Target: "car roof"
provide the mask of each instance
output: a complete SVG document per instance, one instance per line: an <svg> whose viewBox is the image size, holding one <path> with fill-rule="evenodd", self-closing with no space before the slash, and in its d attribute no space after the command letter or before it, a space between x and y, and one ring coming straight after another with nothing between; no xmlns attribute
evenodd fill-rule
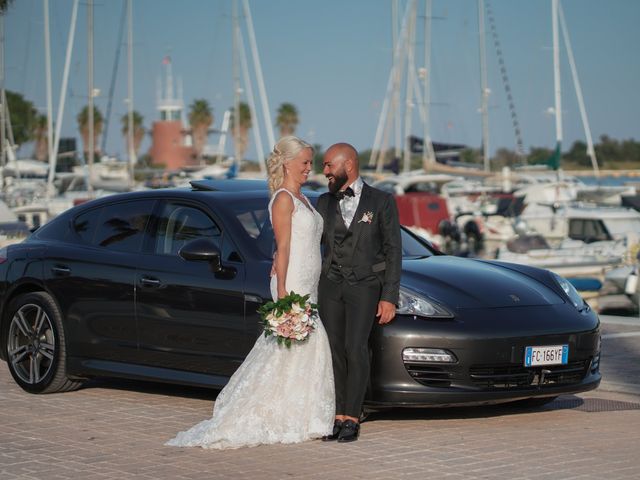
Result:
<svg viewBox="0 0 640 480"><path fill-rule="evenodd" d="M82 210L89 209L114 202L147 198L151 199L158 198L206 198L221 204L236 200L266 198L270 197L266 180L254 179L233 179L223 180L206 180L190 181L191 187L162 188L136 191L110 195L89 201L67 211L76 214ZM304 193L307 197L314 199L319 196L319 192L303 189Z"/></svg>
<svg viewBox="0 0 640 480"><path fill-rule="evenodd" d="M239 191L252 191L256 190L263 191L267 190L268 186L266 180L258 179L235 179L231 180L219 179L205 179L203 180L194 180L190 182L193 190L220 191L226 192Z"/></svg>

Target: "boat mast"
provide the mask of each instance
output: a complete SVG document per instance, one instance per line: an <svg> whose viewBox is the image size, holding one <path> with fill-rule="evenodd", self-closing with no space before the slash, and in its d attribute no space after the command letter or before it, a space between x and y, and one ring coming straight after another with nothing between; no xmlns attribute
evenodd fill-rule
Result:
<svg viewBox="0 0 640 480"><path fill-rule="evenodd" d="M52 117L53 113L52 100L52 89L51 66L50 31L49 8L49 0L43 0L44 18L44 30L45 52L45 63L46 91L47 113L47 125L48 161L51 166L53 154L53 124Z"/></svg>
<svg viewBox="0 0 640 480"><path fill-rule="evenodd" d="M408 74L407 72L406 95L405 103L404 132L405 134L403 140L404 145L403 172L409 173L411 165L411 152L408 138L411 132L413 111L413 103L415 60L414 50L415 42L415 32L417 8L417 2L413 1L411 5L410 15L408 27L407 60ZM423 149L425 148L424 144L425 138L423 141Z"/></svg>
<svg viewBox="0 0 640 480"><path fill-rule="evenodd" d="M134 145L134 134L133 113L134 97L133 84L133 23L133 0L127 0L128 5L128 33L127 37L128 79L128 127L127 136L128 142L129 176L130 186L132 187L134 183L134 168L137 161Z"/></svg>
<svg viewBox="0 0 640 480"><path fill-rule="evenodd" d="M239 170L241 160L239 157L240 147L239 149L240 131L240 96L241 92L238 63L239 63L238 53L239 43L239 31L237 5L237 0L232 0L232 45L233 67L234 101L234 115L233 130L235 162Z"/></svg>
<svg viewBox="0 0 640 480"><path fill-rule="evenodd" d="M395 144L395 153L394 158L399 159L401 154L402 140L399 106L400 88L400 68L396 68L395 81L396 86L393 93L391 115L394 120ZM395 62L395 52L398 41L398 0L392 0L392 62Z"/></svg>
<svg viewBox="0 0 640 480"><path fill-rule="evenodd" d="M241 58L240 56L244 81L247 88L247 95L248 101L251 111L257 112L253 90L249 73L248 65L244 43L242 36L239 36ZM267 177L266 165L264 155L265 150L263 148L262 139L258 123L257 121L254 129L253 127L254 140L256 144L256 155L262 177Z"/></svg>
<svg viewBox="0 0 640 480"><path fill-rule="evenodd" d="M406 32L411 2L406 6L398 39L394 51L394 59L388 80L384 99L378 121L376 132L369 162L369 165L376 165L377 171L381 171L384 158L384 153L381 147L382 140L389 113L389 105L392 101L395 90L400 87L396 85L397 73L401 70L404 57L404 46L406 42Z"/></svg>
<svg viewBox="0 0 640 480"><path fill-rule="evenodd" d="M3 167L2 174L2 188L4 188L4 168L6 164L6 160L5 125L5 114L4 91L4 15L0 15L0 166Z"/></svg>
<svg viewBox="0 0 640 480"><path fill-rule="evenodd" d="M94 158L95 151L94 132L95 127L94 122L94 64L93 49L94 45L93 38L94 29L93 22L93 0L88 0L87 7L87 25L88 45L87 50L88 72L88 161L89 174L87 181L87 189L90 195L93 191L92 182L92 178Z"/></svg>
<svg viewBox="0 0 640 480"><path fill-rule="evenodd" d="M424 141L423 144L423 169L428 170L433 166L435 159L433 148L430 136L430 84L431 62L431 26L432 0L425 0L424 36L425 34L424 45L425 62L424 81L423 110L424 112L423 127L424 125L423 134Z"/></svg>
<svg viewBox="0 0 640 480"><path fill-rule="evenodd" d="M485 173L490 171L489 142L489 127L488 104L489 93L487 75L486 55L484 7L484 0L478 0L478 16L479 38L479 51L480 63L481 85L481 104L482 126L482 137L483 159Z"/></svg>
<svg viewBox="0 0 640 480"><path fill-rule="evenodd" d="M561 147L563 136L562 124L561 87L559 52L558 17L558 0L552 0L552 22L553 44L554 83L555 101L556 144L555 155L555 161L559 168L561 153Z"/></svg>
<svg viewBox="0 0 640 480"><path fill-rule="evenodd" d="M56 129L55 133L53 150L49 162L49 167L47 195L49 197L53 192L53 182L55 175L59 142L61 133L62 121L64 110L70 65L71 56L73 48L73 44L75 33L78 6L79 0L74 0L71 17L70 29L69 30L63 77L60 94L59 105L57 113L57 120L55 125Z"/></svg>
<svg viewBox="0 0 640 480"><path fill-rule="evenodd" d="M117 76L120 56L121 53L124 24L127 17L127 2L123 2L123 4L116 45L116 52L113 65L109 89L108 98L104 119L104 124L101 139L101 151L105 152L107 149L106 144L107 144L110 121L113 102L113 98Z"/></svg>
<svg viewBox="0 0 640 480"><path fill-rule="evenodd" d="M567 52L573 80L581 116L582 121L587 143L587 154L591 160L592 165L595 175L599 177L599 169L596 157L590 128L584 102L582 91L577 72L575 61L562 7L559 2L558 9L559 19Z"/></svg>
<svg viewBox="0 0 640 480"><path fill-rule="evenodd" d="M273 123L270 117L270 112L261 65L253 24L251 11L250 10L248 0L243 0L243 9L245 17L254 67L258 89L268 141L270 145L275 145L275 138L273 130ZM262 156L264 152L259 153Z"/></svg>

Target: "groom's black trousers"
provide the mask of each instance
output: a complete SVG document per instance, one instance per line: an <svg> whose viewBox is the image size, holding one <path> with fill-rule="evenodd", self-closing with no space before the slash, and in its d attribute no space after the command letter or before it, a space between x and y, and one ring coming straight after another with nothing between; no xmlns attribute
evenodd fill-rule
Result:
<svg viewBox="0 0 640 480"><path fill-rule="evenodd" d="M334 282L323 274L320 279L318 305L321 320L326 329L331 348L336 392L336 414L359 418L367 388L370 374L370 363L368 341L376 317L378 300L380 296L381 286L378 278L356 283L350 283L345 280Z"/></svg>

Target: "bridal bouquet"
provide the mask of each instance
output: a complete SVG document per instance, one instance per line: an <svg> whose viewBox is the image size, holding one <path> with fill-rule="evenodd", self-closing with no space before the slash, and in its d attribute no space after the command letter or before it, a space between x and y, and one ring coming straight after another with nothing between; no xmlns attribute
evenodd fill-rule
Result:
<svg viewBox="0 0 640 480"><path fill-rule="evenodd" d="M264 329L264 333L265 337L272 335L275 336L279 345L285 344L289 348L293 342L302 342L306 340L311 332L317 327L317 306L308 301L309 295L299 295L291 292L284 297L275 301L268 302L258 309Z"/></svg>

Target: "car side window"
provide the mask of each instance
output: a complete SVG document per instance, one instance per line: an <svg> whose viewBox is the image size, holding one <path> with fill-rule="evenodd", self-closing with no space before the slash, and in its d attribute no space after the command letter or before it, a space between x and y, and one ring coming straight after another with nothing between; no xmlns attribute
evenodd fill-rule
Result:
<svg viewBox="0 0 640 480"><path fill-rule="evenodd" d="M143 200L141 201L123 202L105 206L100 209L91 212L100 213L93 218L85 217L87 233L95 229L92 244L99 247L103 247L112 250L126 252L139 252L141 248L145 230L153 210L154 200ZM74 227L78 232L78 224L79 216L74 223ZM92 222L98 217L97 223L92 227Z"/></svg>
<svg viewBox="0 0 640 480"><path fill-rule="evenodd" d="M72 223L72 228L82 242L89 244L92 244L98 221L100 217L101 209L97 208L85 212L75 217Z"/></svg>
<svg viewBox="0 0 640 480"><path fill-rule="evenodd" d="M181 247L189 241L199 238L209 238L213 240L220 249L221 245L221 231L212 219L205 213L201 210L195 207L178 203L166 203L163 208L158 220L158 225L156 234L154 251L158 254L173 255L177 255Z"/></svg>

